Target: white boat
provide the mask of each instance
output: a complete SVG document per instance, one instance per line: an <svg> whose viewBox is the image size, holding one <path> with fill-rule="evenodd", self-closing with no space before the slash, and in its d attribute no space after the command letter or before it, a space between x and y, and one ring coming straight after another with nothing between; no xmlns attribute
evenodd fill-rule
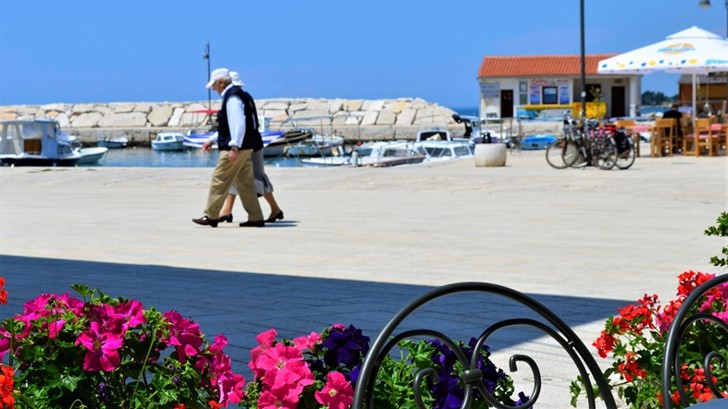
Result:
<svg viewBox="0 0 728 409"><path fill-rule="evenodd" d="M264 157L276 157L283 156L285 153L287 148L312 137L312 131L305 129L293 129L286 131L279 130L275 131L265 131L261 132L264 148Z"/></svg>
<svg viewBox="0 0 728 409"><path fill-rule="evenodd" d="M424 141L415 144L415 148L427 156L426 161L438 161L458 159L470 157L474 156L474 150L473 145L466 141Z"/></svg>
<svg viewBox="0 0 728 409"><path fill-rule="evenodd" d="M156 137L151 143L152 149L159 151L177 151L184 150L185 146L184 143L185 135L177 132L160 132Z"/></svg>
<svg viewBox="0 0 728 409"><path fill-rule="evenodd" d="M86 148L77 148L76 151L80 153L81 157L77 163L78 165L85 164L97 164L100 160L104 158L108 151L108 148L104 147L90 147Z"/></svg>
<svg viewBox="0 0 728 409"><path fill-rule="evenodd" d="M78 137L74 135L66 135L71 144L73 150L79 153L81 157L77 163L77 165L82 165L97 164L100 160L104 158L107 153L109 149L105 147L92 147L84 148L80 141Z"/></svg>
<svg viewBox="0 0 728 409"><path fill-rule="evenodd" d="M426 161L437 161L450 160L473 156L474 152L474 146L468 139L453 139L449 131L440 129L432 129L428 130L423 130L418 132L414 146L417 150L427 156Z"/></svg>
<svg viewBox="0 0 728 409"><path fill-rule="evenodd" d="M52 119L18 119L0 121L0 164L8 166L75 166L81 158L81 154L73 149L69 136L61 131L59 123Z"/></svg>
<svg viewBox="0 0 728 409"><path fill-rule="evenodd" d="M199 132L196 130L189 130L183 137L183 146L189 148L193 148L201 149L204 142L210 139L214 132L215 131ZM217 144L214 144L212 148L217 150Z"/></svg>
<svg viewBox="0 0 728 409"><path fill-rule="evenodd" d="M426 159L425 155L415 149L411 141L391 141L389 142L375 142L367 143L356 148L350 156L338 156L301 159L301 163L320 166L339 166L386 167L407 164L421 163Z"/></svg>
<svg viewBox="0 0 728 409"><path fill-rule="evenodd" d="M114 137L108 138L101 138L97 139L97 145L100 147L105 147L111 149L116 149L125 148L128 144L129 140L125 137Z"/></svg>
<svg viewBox="0 0 728 409"><path fill-rule="evenodd" d="M288 147L285 152L287 156L296 157L318 157L331 156L342 152L341 148L344 142L344 138L336 135L319 135L317 134L308 139Z"/></svg>

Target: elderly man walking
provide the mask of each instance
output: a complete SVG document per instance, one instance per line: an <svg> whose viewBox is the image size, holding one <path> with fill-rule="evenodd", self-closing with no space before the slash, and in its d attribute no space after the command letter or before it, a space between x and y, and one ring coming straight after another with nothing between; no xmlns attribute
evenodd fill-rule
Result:
<svg viewBox="0 0 728 409"><path fill-rule="evenodd" d="M252 156L257 139L254 134L258 131L258 120L252 96L234 84L227 68L218 68L211 72L210 80L206 86L218 92L222 98L222 106L218 113L218 132L201 146L204 151L210 151L216 138L220 155L210 185L206 209L203 217L191 220L197 224L217 227L220 212L230 187L234 184L241 198L244 208L248 215L248 221L240 223L240 227L264 227L264 217L258 201L254 182Z"/></svg>

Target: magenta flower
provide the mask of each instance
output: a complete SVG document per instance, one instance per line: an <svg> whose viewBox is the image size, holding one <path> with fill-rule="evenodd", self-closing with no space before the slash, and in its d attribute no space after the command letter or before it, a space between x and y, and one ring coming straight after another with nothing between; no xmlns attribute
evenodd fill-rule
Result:
<svg viewBox="0 0 728 409"><path fill-rule="evenodd" d="M66 322L66 321L62 319L58 319L58 320L53 321L48 324L49 334L49 338L54 339L58 336L58 333L62 331Z"/></svg>
<svg viewBox="0 0 728 409"><path fill-rule="evenodd" d="M279 396L276 395L270 391L267 390L262 392L258 400L258 409L297 409L298 405L299 397L291 393Z"/></svg>
<svg viewBox="0 0 728 409"><path fill-rule="evenodd" d="M175 346L178 356L179 361L184 364L188 356L196 356L199 352L203 342L202 338L202 334L198 324L184 318L177 311L170 311L163 314L164 318L168 320L171 325L169 339L162 339L162 341Z"/></svg>
<svg viewBox="0 0 728 409"><path fill-rule="evenodd" d="M353 388L350 382L346 380L345 376L342 374L336 371L327 373L327 382L323 389L315 392L315 399L321 404L329 407L329 409L346 409L352 404L354 392Z"/></svg>
<svg viewBox="0 0 728 409"><path fill-rule="evenodd" d="M143 311L143 305L138 301L133 300L124 302L112 308L109 314L110 318L115 319L121 319L125 330L129 328L134 328L146 322Z"/></svg>
<svg viewBox="0 0 728 409"><path fill-rule="evenodd" d="M85 331L79 335L76 341L76 345L83 345L88 351L84 358L83 369L89 372L112 371L118 367L120 363L120 358L118 350L122 348L123 340L121 335L110 332L102 332L98 322L92 321L89 326L89 330Z"/></svg>
<svg viewBox="0 0 728 409"><path fill-rule="evenodd" d="M311 332L308 336L304 336L296 338L293 341L294 344L300 351L309 350L311 351L316 354L317 346L322 343L322 338L320 333L315 332Z"/></svg>
<svg viewBox="0 0 728 409"><path fill-rule="evenodd" d="M251 350L251 360L248 365L250 369L254 372L256 372L255 363L260 355L267 349L273 346L277 333L274 328L257 335L256 339L260 345Z"/></svg>

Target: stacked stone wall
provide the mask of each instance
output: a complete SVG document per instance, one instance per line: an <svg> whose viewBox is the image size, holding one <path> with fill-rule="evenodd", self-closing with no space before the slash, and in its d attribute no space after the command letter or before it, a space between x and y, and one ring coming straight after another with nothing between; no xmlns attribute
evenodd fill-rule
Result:
<svg viewBox="0 0 728 409"><path fill-rule="evenodd" d="M461 136L465 128L452 119L454 110L417 98L383 99L375 100L345 99L277 98L256 100L259 116L270 117L270 129L287 129L293 127L304 127L313 128L319 133L340 135L351 141L368 140L414 139L418 131L433 128L449 129L455 136ZM209 119L204 113L194 113L208 108L207 101L191 102L151 102L91 103L75 104L59 103L42 105L0 106L0 119L35 118L52 118L57 120L66 132L79 136L84 143L94 143L97 138L106 137L127 136L133 143L145 144L155 137L158 132L169 131L185 132L190 129L205 129L210 126ZM505 130L509 133L518 133L517 129L510 123ZM212 104L212 109L220 109L220 100ZM554 126L542 127L543 132L549 132ZM521 126L521 133L528 131Z"/></svg>

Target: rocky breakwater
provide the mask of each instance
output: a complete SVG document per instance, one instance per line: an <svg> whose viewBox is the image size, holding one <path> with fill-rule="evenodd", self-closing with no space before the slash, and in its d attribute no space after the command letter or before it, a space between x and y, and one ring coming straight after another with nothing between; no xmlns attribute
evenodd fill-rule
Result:
<svg viewBox="0 0 728 409"><path fill-rule="evenodd" d="M435 128L448 129L456 136L461 136L465 128L451 119L454 113L451 109L416 98L368 100L336 99L312 99L308 98L290 99L257 99L259 116L270 117L270 129L285 129L295 127L313 128L319 133L340 135L351 141L368 140L414 139L419 130ZM207 101L181 102L95 103L73 104L57 103L44 105L0 106L0 119L33 118L52 118L58 120L62 128L68 133L79 136L82 142L92 145L98 138L125 136L134 144L144 145L154 138L158 132L169 131L185 132L190 129L205 129L209 127L208 116L193 111L207 109ZM220 109L220 100L213 104L212 109Z"/></svg>

